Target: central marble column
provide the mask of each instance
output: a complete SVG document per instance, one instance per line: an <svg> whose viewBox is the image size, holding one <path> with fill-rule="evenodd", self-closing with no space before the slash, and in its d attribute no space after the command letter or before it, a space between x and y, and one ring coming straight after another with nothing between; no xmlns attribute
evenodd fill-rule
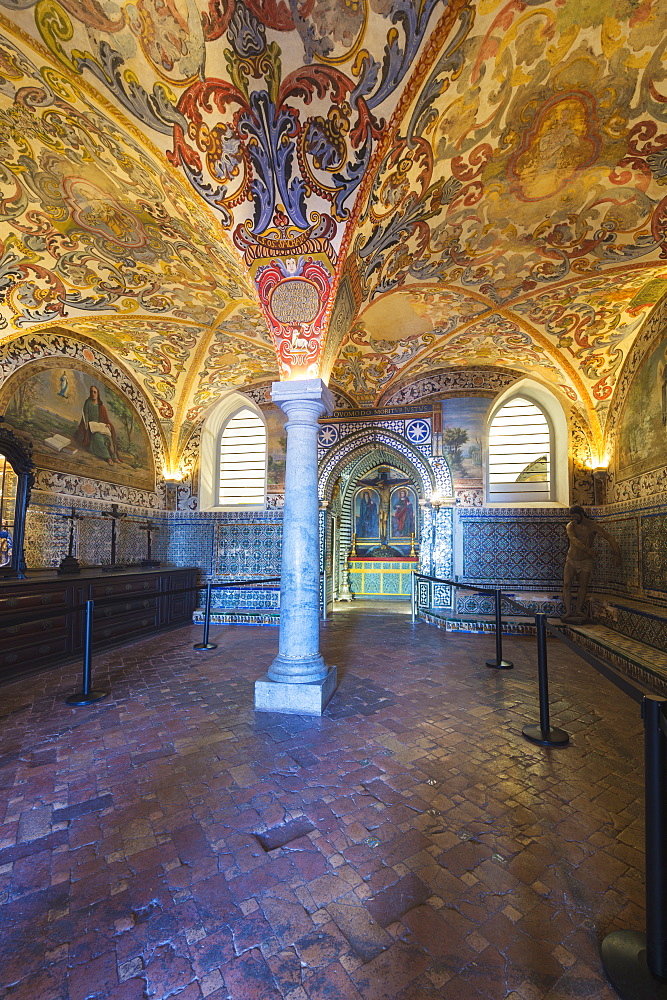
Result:
<svg viewBox="0 0 667 1000"><path fill-rule="evenodd" d="M319 525L317 485L317 437L319 416L333 413L333 395L319 378L273 383L272 399L288 415L285 485L285 500L283 520L279 644L279 651L268 671L255 685L255 706L256 710L320 716L336 687L336 667L327 667L319 650Z"/></svg>

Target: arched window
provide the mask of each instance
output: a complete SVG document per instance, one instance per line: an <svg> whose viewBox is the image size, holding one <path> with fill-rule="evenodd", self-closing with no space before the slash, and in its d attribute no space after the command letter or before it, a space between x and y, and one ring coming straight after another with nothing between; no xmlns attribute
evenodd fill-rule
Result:
<svg viewBox="0 0 667 1000"><path fill-rule="evenodd" d="M521 395L515 395L506 401L494 414L489 429L488 454L488 502L493 503L549 501L554 498L553 479L553 436L549 421L543 409L532 400Z"/></svg>
<svg viewBox="0 0 667 1000"><path fill-rule="evenodd" d="M267 433L262 411L245 396L235 392L229 394L214 407L204 422L201 435L199 488L198 505L200 510L250 510L265 509L266 503Z"/></svg>
<svg viewBox="0 0 667 1000"><path fill-rule="evenodd" d="M222 429L218 457L218 491L217 502L219 506L256 507L265 503L266 487L266 462L267 440L265 424L258 414L248 406L244 406L233 414Z"/></svg>

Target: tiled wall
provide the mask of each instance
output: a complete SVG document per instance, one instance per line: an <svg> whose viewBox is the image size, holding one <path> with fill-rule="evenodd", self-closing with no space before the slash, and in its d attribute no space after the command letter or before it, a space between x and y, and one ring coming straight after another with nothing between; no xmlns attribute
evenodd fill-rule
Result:
<svg viewBox="0 0 667 1000"><path fill-rule="evenodd" d="M455 512L456 570L461 580L471 584L522 590L545 590L559 592L562 585L562 575L568 546L565 525L568 520L564 508L469 508L457 508Z"/></svg>
<svg viewBox="0 0 667 1000"><path fill-rule="evenodd" d="M667 494L663 494L609 505L596 510L595 514L618 542L622 555L620 567L615 564L611 547L598 541L597 547L599 552L593 589L597 592L647 602L658 607L667 608Z"/></svg>
<svg viewBox="0 0 667 1000"><path fill-rule="evenodd" d="M55 568L67 554L69 539L69 522L66 518L73 506L81 519L76 521L74 536L74 553L83 567L110 563L111 531L111 520L103 515L110 511L112 505L67 498L66 504L61 497L35 491L26 518L25 556L28 569ZM117 523L117 563L138 564L147 555L146 532L139 528L148 518L159 530L152 534L152 557L166 562L169 539L166 512L119 504L117 509L125 515Z"/></svg>

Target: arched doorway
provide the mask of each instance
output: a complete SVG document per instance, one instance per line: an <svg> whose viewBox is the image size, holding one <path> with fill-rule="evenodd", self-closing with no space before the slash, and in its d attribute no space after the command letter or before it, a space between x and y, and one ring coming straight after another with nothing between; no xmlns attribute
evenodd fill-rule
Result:
<svg viewBox="0 0 667 1000"><path fill-rule="evenodd" d="M383 602L409 601L411 570L443 576L452 576L452 508L435 510L429 502L434 491L446 496L451 494L451 477L446 464L436 470L418 450L410 447L404 439L384 429L378 429L370 441L368 433L351 435L337 448L329 451L320 468L320 494L327 520L325 564L334 601L356 600Z"/></svg>

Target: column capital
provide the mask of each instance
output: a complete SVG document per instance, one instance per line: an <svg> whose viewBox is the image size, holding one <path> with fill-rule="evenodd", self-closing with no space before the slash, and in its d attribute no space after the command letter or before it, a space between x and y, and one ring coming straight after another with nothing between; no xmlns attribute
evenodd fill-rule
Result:
<svg viewBox="0 0 667 1000"><path fill-rule="evenodd" d="M301 380L289 380L272 383L272 401L282 408L284 403L312 402L320 405L323 412L330 416L333 412L335 403L333 394L320 377Z"/></svg>

